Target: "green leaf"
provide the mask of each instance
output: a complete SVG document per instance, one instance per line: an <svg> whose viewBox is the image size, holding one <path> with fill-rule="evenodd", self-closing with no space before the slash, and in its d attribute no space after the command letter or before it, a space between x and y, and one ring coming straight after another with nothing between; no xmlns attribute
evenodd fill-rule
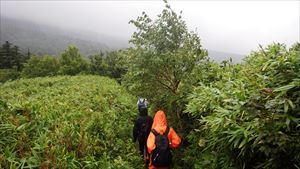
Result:
<svg viewBox="0 0 300 169"><path fill-rule="evenodd" d="M287 99L287 100L289 104L292 108L293 110L295 107L295 106L291 100Z"/></svg>
<svg viewBox="0 0 300 169"><path fill-rule="evenodd" d="M287 117L286 122L287 127L289 130L290 121L292 121L288 118Z"/></svg>
<svg viewBox="0 0 300 169"><path fill-rule="evenodd" d="M287 113L288 111L288 106L289 108L288 102L285 101L284 104L284 112Z"/></svg>
<svg viewBox="0 0 300 169"><path fill-rule="evenodd" d="M18 131L23 130L26 126L27 123L23 124L17 127L16 130Z"/></svg>
<svg viewBox="0 0 300 169"><path fill-rule="evenodd" d="M241 148L247 143L248 139L246 138L244 138L242 142L240 144L238 148L240 149Z"/></svg>
<svg viewBox="0 0 300 169"><path fill-rule="evenodd" d="M274 92L285 91L289 90L295 87L295 85L293 84L288 84L290 85L283 86L275 89Z"/></svg>
<svg viewBox="0 0 300 169"><path fill-rule="evenodd" d="M269 66L270 62L266 62L262 69L262 71L265 71L268 66Z"/></svg>
<svg viewBox="0 0 300 169"><path fill-rule="evenodd" d="M234 147L236 148L240 141L241 137L238 137L234 142Z"/></svg>

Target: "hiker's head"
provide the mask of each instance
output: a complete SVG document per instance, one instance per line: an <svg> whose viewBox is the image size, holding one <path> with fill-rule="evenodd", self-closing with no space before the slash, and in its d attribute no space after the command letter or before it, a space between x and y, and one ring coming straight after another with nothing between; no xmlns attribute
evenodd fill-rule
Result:
<svg viewBox="0 0 300 169"><path fill-rule="evenodd" d="M152 128L162 128L164 131L167 125L167 121L165 113L161 110L157 111L154 117Z"/></svg>
<svg viewBox="0 0 300 169"><path fill-rule="evenodd" d="M139 98L137 104L139 112L141 109L147 109L148 105L148 103L147 99L143 98Z"/></svg>

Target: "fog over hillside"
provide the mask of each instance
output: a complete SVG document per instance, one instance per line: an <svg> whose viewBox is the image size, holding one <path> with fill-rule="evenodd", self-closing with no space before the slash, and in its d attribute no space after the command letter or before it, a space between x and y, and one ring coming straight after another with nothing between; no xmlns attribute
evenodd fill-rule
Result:
<svg viewBox="0 0 300 169"><path fill-rule="evenodd" d="M9 18L10 17L1 16L1 24L0 39L1 43L8 41L19 47L24 50L30 49L32 53L43 55L41 54L57 55L61 53L67 46L72 44L77 46L80 50L82 54L87 55L98 53L100 51L106 51L116 49L125 48L128 46L126 40L118 39L118 38L85 31L69 30L56 28L51 26L45 25L24 20Z"/></svg>
<svg viewBox="0 0 300 169"><path fill-rule="evenodd" d="M242 62L243 58L245 58L246 55L244 55L233 53L224 52L212 50L208 50L208 56L212 59L219 63L225 60L229 60L231 58L233 63L238 63Z"/></svg>
<svg viewBox="0 0 300 169"><path fill-rule="evenodd" d="M195 31L199 36L201 40L201 44L205 49L245 55L249 54L253 50L257 50L259 44L265 46L272 43L283 43L289 46L300 41L299 6L299 1L283 1L270 0L266 1L171 1L169 2L173 10L178 14L182 11L182 17L190 31ZM23 1L5 0L0 2L0 15L30 21L41 24L49 25L57 29L66 29L65 33L73 32L70 37L90 41L94 41L102 43L108 46L119 46L117 41L109 42L112 37L117 37L116 39L126 43L136 29L134 25L128 23L131 19L135 19L142 14L143 10L151 19L155 20L164 7L164 1ZM94 33L85 33L83 38L77 36L84 30L86 32L96 32Z"/></svg>
<svg viewBox="0 0 300 169"><path fill-rule="evenodd" d="M51 55L57 55L61 53L67 46L72 44L77 46L80 49L81 53L87 56L98 53L101 51L107 51L111 50L124 48L128 47L128 40L124 39L100 34L92 32L76 30L69 30L58 28L29 21L17 19L1 16L1 23L0 40L1 44L8 41L18 46L23 50L27 51L27 49L30 49L32 53L40 55L48 54ZM244 56L237 54L218 51L209 49L208 51L209 57L218 62L220 62L227 59L232 58L233 62L240 62Z"/></svg>

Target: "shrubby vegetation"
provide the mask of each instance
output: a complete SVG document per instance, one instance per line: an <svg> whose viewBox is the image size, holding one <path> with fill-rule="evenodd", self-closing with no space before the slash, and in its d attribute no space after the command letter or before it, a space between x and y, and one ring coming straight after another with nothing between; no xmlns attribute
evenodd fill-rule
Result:
<svg viewBox="0 0 300 169"><path fill-rule="evenodd" d="M128 49L129 65L128 73L124 76L124 85L133 93L137 95L146 97L150 99L153 106L163 108L169 113L173 113L174 120L179 121L181 125L183 105L184 99L189 91L185 88L182 87L192 76L191 72L202 62L206 60L207 52L201 48L200 39L195 32L188 31L186 24L181 18L181 15L177 15L170 7L166 2L166 7L158 17L156 20L152 20L145 12L135 20L129 21L136 26L137 30L133 35L130 41L134 47Z"/></svg>
<svg viewBox="0 0 300 169"><path fill-rule="evenodd" d="M61 55L59 59L61 64L60 71L61 74L70 75L75 75L81 73L79 72L87 71L88 65L87 61L83 58L78 49L74 46L69 46Z"/></svg>
<svg viewBox="0 0 300 169"><path fill-rule="evenodd" d="M15 80L19 78L20 76L20 72L15 69L0 69L0 83L3 82L5 82L9 80Z"/></svg>
<svg viewBox="0 0 300 169"><path fill-rule="evenodd" d="M189 103L186 110L197 122L187 138L193 143L186 151L186 162L194 161L191 167L200 168L296 168L300 168L300 137L299 132L300 128L300 106L300 55L299 44L290 49L281 44L273 44L267 47L252 53L246 58L245 63L236 65L228 64L222 66L216 65L211 66L211 72L214 72L215 78L209 81L204 80L196 87L194 91L189 97Z"/></svg>
<svg viewBox="0 0 300 169"><path fill-rule="evenodd" d="M114 81L107 78L96 76L59 76L50 78L41 78L18 80L12 82L8 82L0 86L0 168L16 168L20 167L35 168L142 168L143 163L131 140L131 124L135 117L135 98L127 94L125 90Z"/></svg>
<svg viewBox="0 0 300 169"><path fill-rule="evenodd" d="M128 72L125 77L125 84L129 90L138 95L147 96L154 107L162 107L167 110L169 119L179 119L170 123L179 129L181 136L185 138L181 149L175 153L176 163L176 168L290 168L300 168L299 152L300 148L299 124L300 62L299 44L294 45L291 49L287 49L283 44L273 44L256 52L252 52L242 64L232 64L230 60L219 64L212 62L205 58L206 52L201 47L199 39L196 35L188 31L180 16L176 15L166 3L166 9L153 21L144 13L134 21L130 21L139 29L133 35L131 41L134 47L129 49L128 54L131 61Z"/></svg>
<svg viewBox="0 0 300 169"><path fill-rule="evenodd" d="M45 56L41 57L35 56L31 56L29 60L24 65L24 67L22 71L22 77L36 77L53 76L58 75L58 74L60 67L60 63L58 59L54 57L50 56Z"/></svg>
<svg viewBox="0 0 300 169"><path fill-rule="evenodd" d="M103 76L107 76L118 80L120 82L123 75L126 74L128 68L127 67L126 55L125 51L120 50L118 51L113 51L105 53L100 52L100 54L93 55L89 57L90 61L90 73L99 75Z"/></svg>
<svg viewBox="0 0 300 169"><path fill-rule="evenodd" d="M39 56L32 54L28 51L26 55L20 53L18 47L10 48L11 44L7 41L0 50L1 51L0 56L0 82L4 82L8 80L14 80L20 78L28 78L61 75L93 74L97 75L106 76L116 79L120 82L123 75L127 72L126 61L124 51L112 51L89 56L89 59L82 55L79 50L76 46L71 45L59 56L48 56L50 55ZM18 55L14 54L15 49L16 51L17 49Z"/></svg>

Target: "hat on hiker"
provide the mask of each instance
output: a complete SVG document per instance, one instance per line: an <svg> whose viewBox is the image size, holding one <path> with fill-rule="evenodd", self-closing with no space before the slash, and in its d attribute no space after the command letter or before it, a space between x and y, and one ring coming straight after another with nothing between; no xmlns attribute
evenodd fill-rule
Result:
<svg viewBox="0 0 300 169"><path fill-rule="evenodd" d="M147 109L148 105L148 103L147 99L143 98L139 98L137 104L139 110L142 109Z"/></svg>

